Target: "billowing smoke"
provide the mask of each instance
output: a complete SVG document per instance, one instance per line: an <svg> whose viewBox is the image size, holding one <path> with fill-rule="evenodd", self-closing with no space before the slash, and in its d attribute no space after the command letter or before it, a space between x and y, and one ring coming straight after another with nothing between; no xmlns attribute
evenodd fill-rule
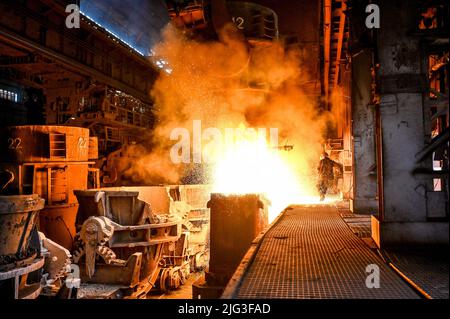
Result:
<svg viewBox="0 0 450 319"><path fill-rule="evenodd" d="M318 113L317 97L303 90L304 84L313 80L300 64L299 51L293 50L285 51L282 46L276 43L269 45L257 45L249 49L246 44L222 34L220 42L201 42L190 40L169 25L164 32L164 41L154 48L155 54L167 61L171 70L170 74L163 72L157 80L151 93L155 101L156 113L158 119L156 128L149 137L151 147L136 146L129 149L127 160L131 160L124 174L136 183L150 184L159 183L179 183L193 168L193 164L173 164L170 155L170 150L177 141L170 140L170 135L174 128L186 128L192 133L193 120L200 120L203 128L213 127L221 129L243 126L258 128L278 128L279 132L278 142L280 146L291 145L295 147L290 151L280 151L295 168L295 174L313 189L315 181L310 178L314 174L322 148L322 139L328 115Z"/></svg>

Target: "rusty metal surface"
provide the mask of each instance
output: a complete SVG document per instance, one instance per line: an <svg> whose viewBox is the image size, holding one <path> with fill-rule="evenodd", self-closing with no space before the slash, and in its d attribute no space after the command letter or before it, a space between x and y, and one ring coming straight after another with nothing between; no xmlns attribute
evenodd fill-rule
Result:
<svg viewBox="0 0 450 319"><path fill-rule="evenodd" d="M99 158L99 150L98 146L99 142L98 141L98 137L94 136L90 136L89 138L88 155L88 159L91 160L95 160Z"/></svg>
<svg viewBox="0 0 450 319"><path fill-rule="evenodd" d="M19 189L25 192L31 188L46 200L46 205L40 214L40 230L46 233L47 237L62 245L68 249L72 249L73 241L75 234L75 219L78 205L76 197L73 193L73 189L83 188L87 188L87 184L88 164L80 164L73 162L69 162L61 165L42 163L44 164L35 164L25 170L22 168L24 179L19 184ZM30 185L25 188L26 184Z"/></svg>
<svg viewBox="0 0 450 319"><path fill-rule="evenodd" d="M191 271L204 269L208 259L208 240L209 210L206 206L209 198L210 187L201 185L174 185L170 186L117 187L88 190L78 190L74 191L80 205L76 221L78 232L74 259L80 266L82 283L102 287L98 289L84 288L88 291L83 298L116 298L118 294L108 294L112 290L101 285L120 286L119 291L120 298L143 298L153 288L162 292L179 288L187 279ZM141 257L139 263L132 263L132 257L138 253ZM97 289L100 295L95 296ZM108 293L99 292L105 289Z"/></svg>
<svg viewBox="0 0 450 319"><path fill-rule="evenodd" d="M142 253L136 253L131 255L124 265L110 265L102 263L97 263L95 272L90 276L86 271L86 267L80 267L80 271L81 281L84 283L105 284L112 285L120 285L128 287L136 287L139 283L139 278L142 259Z"/></svg>
<svg viewBox="0 0 450 319"><path fill-rule="evenodd" d="M146 218L149 218L149 212L145 209L145 202L138 199L139 192L111 189L99 189L95 190L75 190L74 193L77 197L80 206L77 218L77 223L79 226L90 216L104 216L109 218L120 225L135 225L142 224Z"/></svg>
<svg viewBox="0 0 450 319"><path fill-rule="evenodd" d="M19 267L6 271L0 271L0 281L14 279L10 288L8 285L0 285L0 296L3 300L6 299L36 299L41 292L42 288L40 281L40 276L38 275L38 279L30 280L33 282L28 282L28 275L34 273L38 273L44 264L44 258L33 258Z"/></svg>
<svg viewBox="0 0 450 319"><path fill-rule="evenodd" d="M235 195L213 194L207 206L211 209L210 236L210 258L209 269L206 277L208 284L212 285L225 286L227 282L231 277L243 256L256 236L266 227L268 222L267 207L263 202L260 195L255 194Z"/></svg>
<svg viewBox="0 0 450 319"><path fill-rule="evenodd" d="M89 155L93 153L96 146L95 142L90 146L90 142L94 140L89 138L89 129L79 127L61 126L33 126L14 126L2 128L0 132L0 170L10 172L12 179L5 185L0 185L4 194L37 194L45 200L46 204L40 215L39 222L40 230L46 233L47 237L62 245L68 249L72 249L73 241L75 234L75 218L77 210L77 199L73 192L74 189L86 189L88 185Z"/></svg>
<svg viewBox="0 0 450 319"><path fill-rule="evenodd" d="M62 246L49 239L41 232L39 232L39 237L42 244L41 248L42 252L41 253L46 256L44 268L45 273L48 274L46 280L53 283L60 278L64 277L66 275L68 267L70 268L71 260L71 255L69 251Z"/></svg>
<svg viewBox="0 0 450 319"><path fill-rule="evenodd" d="M39 225L40 231L46 234L46 236L67 249L71 250L72 248L74 239L76 235L75 222L76 216L78 209L78 204L73 204L60 207L57 206L53 207L44 207L39 214Z"/></svg>
<svg viewBox="0 0 450 319"><path fill-rule="evenodd" d="M47 162L88 161L89 157L89 130L85 128L65 126L14 126L4 128L0 134L0 162L21 164L26 163Z"/></svg>
<svg viewBox="0 0 450 319"><path fill-rule="evenodd" d="M0 283L0 298L29 299L35 299L40 293L42 289L41 281L42 275L41 269L43 268L45 260L42 255L37 227L38 211L44 207L44 200L34 193L33 195L0 196L0 281L8 281ZM29 279L29 274L32 274Z"/></svg>
<svg viewBox="0 0 450 319"><path fill-rule="evenodd" d="M38 211L44 207L44 200L35 195L18 195L16 196L0 196L0 266L15 262L30 256L33 252L29 250L29 245L31 234L36 225Z"/></svg>
<svg viewBox="0 0 450 319"><path fill-rule="evenodd" d="M0 196L0 214L12 214L24 212L36 211L42 209L45 201L36 194L30 195L18 195L4 196Z"/></svg>
<svg viewBox="0 0 450 319"><path fill-rule="evenodd" d="M406 283L385 264L383 260L349 229L338 213L336 208L324 206L296 206L284 213L276 224L268 230L264 237L251 265L245 273L241 274L241 280L233 298L283 298L306 299L393 299L397 298L414 299L419 297ZM366 285L367 272L366 267L372 264L378 265L380 272L380 289L369 289Z"/></svg>
<svg viewBox="0 0 450 319"><path fill-rule="evenodd" d="M154 287L159 274L161 260L163 256L164 246L172 247L181 237L181 219L169 215L163 216L152 213L151 206L147 203L138 199L139 192L113 189L101 189L85 191L74 191L80 204L77 220L77 227L81 228L77 242L77 249L74 253L74 261L80 265L82 282L96 284L121 285L129 288L122 291L125 298L142 298ZM169 286L174 274L167 272L168 277L163 279L164 284L168 280Z"/></svg>
<svg viewBox="0 0 450 319"><path fill-rule="evenodd" d="M0 271L0 280L4 280L12 278L26 274L37 270L43 267L45 261L44 258L38 258L30 261L24 264L23 266L15 268L11 270L5 271Z"/></svg>
<svg viewBox="0 0 450 319"><path fill-rule="evenodd" d="M107 284L109 285L101 284L89 284L83 283L80 287L77 292L77 299L119 299L123 297L122 289L126 289L126 286Z"/></svg>

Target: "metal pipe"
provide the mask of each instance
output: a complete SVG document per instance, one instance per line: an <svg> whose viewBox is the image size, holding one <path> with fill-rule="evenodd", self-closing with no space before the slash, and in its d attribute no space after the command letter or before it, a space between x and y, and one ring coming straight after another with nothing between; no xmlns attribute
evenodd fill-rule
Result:
<svg viewBox="0 0 450 319"><path fill-rule="evenodd" d="M328 105L329 91L329 83L330 61L330 56L331 34L331 12L332 0L324 0L324 61L324 82L325 96L326 102Z"/></svg>

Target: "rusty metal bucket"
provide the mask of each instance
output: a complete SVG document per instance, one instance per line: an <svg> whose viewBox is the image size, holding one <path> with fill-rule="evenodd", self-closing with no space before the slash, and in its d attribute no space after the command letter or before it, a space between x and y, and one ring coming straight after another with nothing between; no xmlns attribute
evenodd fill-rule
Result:
<svg viewBox="0 0 450 319"><path fill-rule="evenodd" d="M0 265L11 263L30 257L28 250L31 233L36 225L38 213L44 206L44 200L36 194L32 195L0 196Z"/></svg>
<svg viewBox="0 0 450 319"><path fill-rule="evenodd" d="M225 285L230 278L253 241L257 236L268 225L267 206L264 202L265 200L262 195L256 194L228 195L224 194L213 193L207 207L211 208L210 216L211 220L210 225L210 255L209 274L214 276L215 280L214 284Z"/></svg>

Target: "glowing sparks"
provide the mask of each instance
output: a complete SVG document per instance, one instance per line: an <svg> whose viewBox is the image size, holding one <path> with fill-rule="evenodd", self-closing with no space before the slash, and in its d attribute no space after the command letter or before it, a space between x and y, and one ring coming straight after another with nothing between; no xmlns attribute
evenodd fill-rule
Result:
<svg viewBox="0 0 450 319"><path fill-rule="evenodd" d="M289 152L281 152L277 149L271 147L264 138L260 136L252 138L247 137L236 141L232 144L226 145L223 154L216 164L214 174L214 192L229 194L235 194L256 193L263 194L271 203L269 210L269 222L272 222L281 211L291 204L310 204L319 203L319 197L314 195L315 191L308 188L306 184L302 184L294 165L296 163L289 163Z"/></svg>

